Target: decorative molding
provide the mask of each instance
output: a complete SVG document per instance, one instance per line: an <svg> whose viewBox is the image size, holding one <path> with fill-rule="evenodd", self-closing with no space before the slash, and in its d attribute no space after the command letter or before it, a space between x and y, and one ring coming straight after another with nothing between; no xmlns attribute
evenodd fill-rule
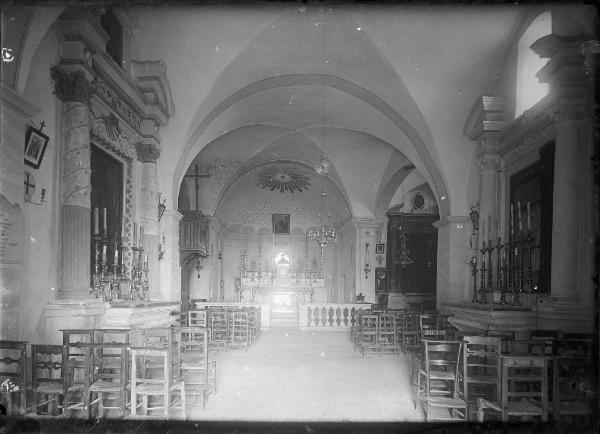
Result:
<svg viewBox="0 0 600 434"><path fill-rule="evenodd" d="M582 53L584 57L584 66L586 74L591 75L593 71L595 63L595 59L594 56L600 53L600 40L594 39L582 43L580 48Z"/></svg>
<svg viewBox="0 0 600 434"><path fill-rule="evenodd" d="M139 133L141 134L141 117L133 107L123 99L119 92L103 78L99 75L96 75L93 83L95 88L95 93L104 101L130 125Z"/></svg>
<svg viewBox="0 0 600 434"><path fill-rule="evenodd" d="M433 226L439 229L439 228L449 224L457 223L459 224L463 224L467 223L470 219L470 217L466 216L448 216L432 223Z"/></svg>
<svg viewBox="0 0 600 434"><path fill-rule="evenodd" d="M311 186L310 179L304 171L296 167L290 166L282 166L274 165L267 168L257 175L257 185L265 189L270 189L271 191L278 190L282 193L286 191L293 193L297 191L301 192L308 189Z"/></svg>
<svg viewBox="0 0 600 434"><path fill-rule="evenodd" d="M65 102L73 101L76 102L88 103L94 91L94 87L87 79L83 71L77 71L69 72L56 65L55 65L50 68L50 73L53 84L53 93L60 99Z"/></svg>
<svg viewBox="0 0 600 434"><path fill-rule="evenodd" d="M99 119L96 119L90 123L90 135L101 142L105 147L124 158L132 159L136 157L136 142L131 138L120 131L116 136L110 132L106 123Z"/></svg>
<svg viewBox="0 0 600 434"><path fill-rule="evenodd" d="M483 134L489 132L497 132L501 131L505 124L502 120L503 111L505 106L506 98L502 97L482 96L476 100L467 118L463 133L472 140L476 140Z"/></svg>
<svg viewBox="0 0 600 434"><path fill-rule="evenodd" d="M156 162L160 156L160 149L157 145L152 143L147 143L139 142L135 144L135 147L138 161L145 163L146 162Z"/></svg>

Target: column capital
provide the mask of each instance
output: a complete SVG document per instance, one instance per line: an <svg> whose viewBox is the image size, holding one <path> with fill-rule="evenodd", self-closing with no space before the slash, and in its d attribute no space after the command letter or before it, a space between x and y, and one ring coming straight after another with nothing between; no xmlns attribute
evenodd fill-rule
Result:
<svg viewBox="0 0 600 434"><path fill-rule="evenodd" d="M55 65L50 68L50 73L53 84L53 93L64 102L75 102L88 103L94 91L94 87L87 78L85 72L81 70L69 71L65 70L59 66Z"/></svg>
<svg viewBox="0 0 600 434"><path fill-rule="evenodd" d="M145 163L156 163L160 155L161 150L157 143L149 142L138 142L135 146L136 148L138 161Z"/></svg>
<svg viewBox="0 0 600 434"><path fill-rule="evenodd" d="M500 155L495 153L489 154L491 153L486 153L481 155L480 166L480 171L498 171L500 164Z"/></svg>
<svg viewBox="0 0 600 434"><path fill-rule="evenodd" d="M354 218L351 220L354 225L356 229L375 229L384 222L383 221L382 219L372 218Z"/></svg>

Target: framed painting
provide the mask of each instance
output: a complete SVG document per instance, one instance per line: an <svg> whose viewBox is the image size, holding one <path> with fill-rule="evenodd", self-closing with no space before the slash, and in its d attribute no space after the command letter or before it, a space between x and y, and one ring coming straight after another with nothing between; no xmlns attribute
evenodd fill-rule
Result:
<svg viewBox="0 0 600 434"><path fill-rule="evenodd" d="M290 234L290 214L272 214L272 225L274 234Z"/></svg>
<svg viewBox="0 0 600 434"><path fill-rule="evenodd" d="M30 126L26 132L25 143L24 162L30 166L34 167L35 169L39 169L41 163L49 140L49 137L44 134L40 131L31 126Z"/></svg>
<svg viewBox="0 0 600 434"><path fill-rule="evenodd" d="M375 253L378 254L384 254L385 252L385 244L381 243L383 244L376 244L376 248Z"/></svg>

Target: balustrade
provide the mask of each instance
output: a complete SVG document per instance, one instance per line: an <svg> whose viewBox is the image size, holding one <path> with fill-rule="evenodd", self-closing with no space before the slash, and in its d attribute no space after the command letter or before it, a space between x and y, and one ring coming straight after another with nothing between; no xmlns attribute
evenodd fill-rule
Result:
<svg viewBox="0 0 600 434"><path fill-rule="evenodd" d="M370 309L371 304L357 304L315 303L313 304L303 304L299 305L299 323L300 329L343 330L350 328L357 323L358 311Z"/></svg>

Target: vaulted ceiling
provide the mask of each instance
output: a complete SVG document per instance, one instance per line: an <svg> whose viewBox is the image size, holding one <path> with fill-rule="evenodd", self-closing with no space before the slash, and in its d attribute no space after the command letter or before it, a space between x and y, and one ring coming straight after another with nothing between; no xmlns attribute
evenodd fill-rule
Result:
<svg viewBox="0 0 600 434"><path fill-rule="evenodd" d="M514 35L528 10L522 7L475 7L341 6L260 4L249 7L236 6L188 7L141 7L129 9L140 25L134 32L139 58L165 60L175 106L175 115L161 131L163 151L161 158L161 179L171 179L175 199L185 172L189 174L197 163L203 169L225 159L235 163L225 182L205 183L200 208L208 214L215 213L229 186L251 169L272 161L292 161L309 167L317 165L322 147L332 164L330 182L337 187L353 217L372 217L380 214L411 169L418 171L436 196L442 216L466 207L464 179L474 146L461 132L474 99L493 88Z"/></svg>

